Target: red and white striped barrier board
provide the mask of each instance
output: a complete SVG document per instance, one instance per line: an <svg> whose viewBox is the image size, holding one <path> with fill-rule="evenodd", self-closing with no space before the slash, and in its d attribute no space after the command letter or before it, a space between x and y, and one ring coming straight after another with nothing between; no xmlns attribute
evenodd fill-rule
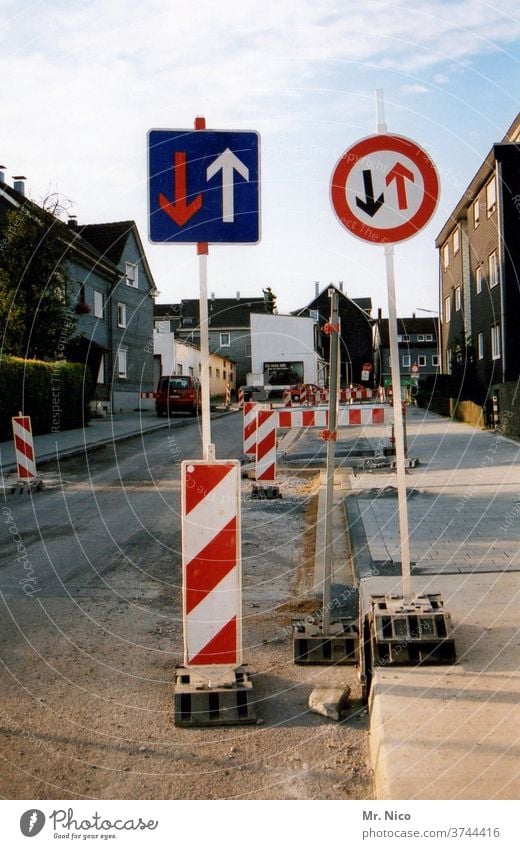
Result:
<svg viewBox="0 0 520 849"><path fill-rule="evenodd" d="M185 666L198 667L218 666L233 667L240 665L242 658L241 619L240 486L240 463L233 460L217 461L183 461L181 465L184 660Z"/></svg>
<svg viewBox="0 0 520 849"><path fill-rule="evenodd" d="M299 401L300 405L303 405L307 403L307 389L305 385L303 385L300 390Z"/></svg>
<svg viewBox="0 0 520 849"><path fill-rule="evenodd" d="M242 408L244 404L244 393L242 389L238 389L238 404L240 408Z"/></svg>
<svg viewBox="0 0 520 849"><path fill-rule="evenodd" d="M257 481L274 481L276 478L276 430L278 422L278 416L283 415L285 411L259 410L257 416L256 451L256 470L255 477ZM291 411L285 414L291 416Z"/></svg>
<svg viewBox="0 0 520 849"><path fill-rule="evenodd" d="M30 416L24 416L20 415L12 418L12 426L15 450L18 478L26 480L37 477L34 448Z"/></svg>
<svg viewBox="0 0 520 849"><path fill-rule="evenodd" d="M283 403L284 407L291 407L292 405L292 395L290 390L284 390L283 393Z"/></svg>
<svg viewBox="0 0 520 849"><path fill-rule="evenodd" d="M257 405L253 402L245 402L243 408L243 454L250 456L256 456L256 440L257 418Z"/></svg>
<svg viewBox="0 0 520 849"><path fill-rule="evenodd" d="M339 409L337 427L362 426L388 424L393 422L393 410L386 406L364 405L353 405L348 407ZM318 408L303 410L294 409L276 411L278 418L277 426L281 428L328 427L328 409Z"/></svg>
<svg viewBox="0 0 520 849"><path fill-rule="evenodd" d="M141 392L140 394L140 398L143 399L152 399L157 397L157 393L153 392Z"/></svg>
<svg viewBox="0 0 520 849"><path fill-rule="evenodd" d="M231 387L228 385L226 385L225 405L229 407L231 400Z"/></svg>

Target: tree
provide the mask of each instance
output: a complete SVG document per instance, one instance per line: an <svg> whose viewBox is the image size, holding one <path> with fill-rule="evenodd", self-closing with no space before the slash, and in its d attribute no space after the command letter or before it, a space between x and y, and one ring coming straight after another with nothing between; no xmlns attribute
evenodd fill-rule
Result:
<svg viewBox="0 0 520 849"><path fill-rule="evenodd" d="M276 309L276 295L272 291L269 286L265 289L263 289L264 303L264 308L266 313L271 314L275 313Z"/></svg>
<svg viewBox="0 0 520 849"><path fill-rule="evenodd" d="M60 359L56 352L59 343L63 344L71 335L74 325L67 302L68 275L65 260L68 244L64 237L64 225L56 216L57 207L54 201L51 213L29 202L20 208L7 212L0 256L0 306L1 348L3 352L28 358L47 359Z"/></svg>

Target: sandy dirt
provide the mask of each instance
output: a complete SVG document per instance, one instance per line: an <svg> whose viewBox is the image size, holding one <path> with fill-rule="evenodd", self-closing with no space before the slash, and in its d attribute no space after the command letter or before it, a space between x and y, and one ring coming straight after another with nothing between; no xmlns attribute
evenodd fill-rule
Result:
<svg viewBox="0 0 520 849"><path fill-rule="evenodd" d="M243 607L244 659L252 672L258 725L188 729L173 725L173 683L175 664L182 662L182 623L180 613L180 556L173 558L166 548L155 554L153 575L133 568L125 558L71 593L32 599L14 598L3 602L2 618L8 623L0 638L1 668L0 753L3 759L0 792L3 798L239 799L363 799L372 797L371 775L367 763L367 713L360 701L355 668L299 667L292 663L291 615L315 607L308 594L314 553L313 524L316 514L318 475L287 472L280 474L282 498L275 501L251 500L251 482L243 480ZM308 697L314 686L348 685L352 688L354 698L350 715L340 724L309 712Z"/></svg>

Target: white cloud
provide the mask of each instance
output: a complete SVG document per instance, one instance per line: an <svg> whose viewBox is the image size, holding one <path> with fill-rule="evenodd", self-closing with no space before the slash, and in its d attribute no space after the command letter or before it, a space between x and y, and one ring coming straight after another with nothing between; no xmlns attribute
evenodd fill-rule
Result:
<svg viewBox="0 0 520 849"><path fill-rule="evenodd" d="M406 84L401 87L402 93L407 94L420 94L429 93L429 88L423 85L419 84Z"/></svg>

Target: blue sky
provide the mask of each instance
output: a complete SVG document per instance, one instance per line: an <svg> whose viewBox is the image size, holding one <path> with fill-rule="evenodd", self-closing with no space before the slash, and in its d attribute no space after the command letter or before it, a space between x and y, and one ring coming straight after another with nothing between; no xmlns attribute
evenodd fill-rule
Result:
<svg viewBox="0 0 520 849"><path fill-rule="evenodd" d="M374 308L387 306L383 251L352 238L338 223L329 202L329 182L337 159L357 140L376 131L374 89L384 89L388 131L411 137L431 153L441 176L441 198L435 218L419 237L396 248L396 276L399 314L437 307L437 258L433 240L494 141L499 141L518 111L520 8L517 0L502 0L501 5L475 0L418 0L414 2L333 0L263 0L182 2L178 0L28 3L0 0L2 15L0 69L2 84L2 124L0 158L10 175L25 173L31 197L38 201L56 190L69 198L81 224L135 218L140 229L162 302L198 295L198 267L194 247L147 245L146 134L151 127L191 128L196 115L205 115L209 128L252 129L260 132L262 149L262 242L257 246L210 247L208 288L218 296L257 295L269 284L277 294L281 311L293 309L311 300L315 283L343 282L348 295L373 298Z"/></svg>

